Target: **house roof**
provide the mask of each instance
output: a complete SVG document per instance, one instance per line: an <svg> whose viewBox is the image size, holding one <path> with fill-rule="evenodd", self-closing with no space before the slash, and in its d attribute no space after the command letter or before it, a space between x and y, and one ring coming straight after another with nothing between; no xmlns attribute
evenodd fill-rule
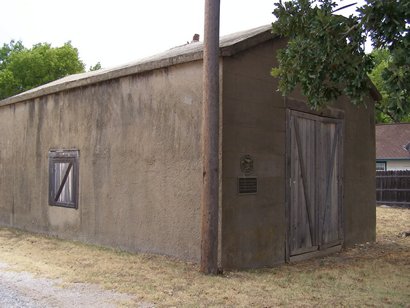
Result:
<svg viewBox="0 0 410 308"><path fill-rule="evenodd" d="M399 124L384 124L376 125L376 159L410 159L410 123L401 123Z"/></svg>
<svg viewBox="0 0 410 308"><path fill-rule="evenodd" d="M164 52L130 63L121 66L89 72L71 75L32 89L0 101L0 106L12 104L45 95L57 92L117 78L140 73L183 63L199 60L203 58L203 42L196 42L172 48ZM274 38L274 36L271 32L271 25L266 25L260 27L224 36L220 38L220 56L230 56L247 49Z"/></svg>

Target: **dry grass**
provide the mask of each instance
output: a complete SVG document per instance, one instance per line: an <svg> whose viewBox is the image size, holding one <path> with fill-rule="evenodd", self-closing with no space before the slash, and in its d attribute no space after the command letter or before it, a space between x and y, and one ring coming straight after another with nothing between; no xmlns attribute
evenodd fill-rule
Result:
<svg viewBox="0 0 410 308"><path fill-rule="evenodd" d="M254 306L259 307L288 306L407 306L410 302L410 238L398 238L397 233L410 229L410 209L377 208L377 242L358 246L325 258L311 260L291 265L285 265L271 269L240 272L229 272L215 278L199 274L196 265L180 262L164 257L131 254L103 248L46 237L9 229L0 229L0 261L7 262L15 269L28 271L44 277L61 278L66 282L82 282L95 283L109 289L135 295L135 305L139 302L147 302L154 303L158 306Z"/></svg>

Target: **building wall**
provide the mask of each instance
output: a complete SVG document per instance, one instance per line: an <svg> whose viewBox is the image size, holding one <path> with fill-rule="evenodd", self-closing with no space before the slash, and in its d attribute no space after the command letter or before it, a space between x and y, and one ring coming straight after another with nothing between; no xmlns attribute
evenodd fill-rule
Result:
<svg viewBox="0 0 410 308"><path fill-rule="evenodd" d="M0 107L0 224L130 250L171 255L187 260L200 261L200 197L202 180L201 139L202 61L197 61L44 96L31 101ZM285 201L286 171L286 110L288 106L281 94L276 91L277 83L270 75L270 68L276 65L274 51L283 45L284 41L274 40L222 59L222 117L221 234L220 255L223 268L243 268L271 266L285 261L286 233L287 226ZM374 118L370 101L367 108L358 108L341 101L332 107L344 113L344 233L346 246L375 239L375 159ZM78 210L48 206L48 150L57 148L80 149L80 197ZM258 178L257 194L239 195L237 185L238 177L244 176L239 165L242 155L252 155L254 170L250 175ZM290 98L303 101L296 91Z"/></svg>
<svg viewBox="0 0 410 308"><path fill-rule="evenodd" d="M0 140L0 225L12 225L14 217L13 212L13 207L15 199L14 192L14 182L15 174L14 170L19 167L15 165L15 157L17 153L14 152L15 144L14 133L16 124L14 115L15 113L15 105L0 108L0 125L1 129ZM26 181L25 177L22 181Z"/></svg>
<svg viewBox="0 0 410 308"><path fill-rule="evenodd" d="M223 165L222 176L223 180L222 211L222 263L225 268L263 267L285 262L285 209L284 205L285 197L285 123L286 115L282 97L275 91L277 85L275 81L270 75L270 70L274 63L274 42L267 42L252 49L238 54L230 58L224 58L223 67L223 136L222 161ZM248 154L253 158L254 172L250 175L257 177L258 189L256 194L242 195L238 194L237 181L239 176L243 176L240 167L240 160L242 156Z"/></svg>
<svg viewBox="0 0 410 308"><path fill-rule="evenodd" d="M336 117L342 116L344 120L343 137L343 209L344 241L344 246L351 246L357 243L361 243L375 240L376 213L375 206L376 202L375 189L375 134L374 103L370 96L366 98L365 104L360 106L355 106L351 104L347 97L340 97L337 102L331 103L325 112L318 111L315 114ZM290 97L300 101L305 100L299 91L295 91ZM307 112L315 113L312 110Z"/></svg>
<svg viewBox="0 0 410 308"><path fill-rule="evenodd" d="M130 250L171 255L184 259L198 261L200 252L200 191L202 180L202 169L200 139L202 87L202 66L200 62L193 62L139 75L135 75L41 97L31 101L0 107L0 181L0 223L4 225ZM78 210L48 206L48 150L53 149L73 149L80 150L79 171L79 205Z"/></svg>
<svg viewBox="0 0 410 308"><path fill-rule="evenodd" d="M345 99L335 106L344 109L345 118L344 135L344 167L343 171L344 181L344 206L343 210L344 222L344 236L345 246L350 246L359 243L375 241L376 215L375 206L376 202L375 189L376 185L375 178L375 133L374 106L373 102L369 100L366 102L367 108L365 106L355 107Z"/></svg>
<svg viewBox="0 0 410 308"><path fill-rule="evenodd" d="M386 170L390 171L393 170L410 170L410 160L399 160L395 161L391 160L387 160L386 163Z"/></svg>
<svg viewBox="0 0 410 308"><path fill-rule="evenodd" d="M270 266L286 261L286 232L287 228L285 195L286 175L285 163L286 153L286 107L325 116L340 116L344 117L343 155L344 197L343 202L344 244L348 246L357 243L375 240L375 145L373 103L369 100L366 107L355 107L344 98L323 112L317 112L307 109L306 105L298 106L290 106L277 90L277 81L270 76L271 67L276 66L274 50L284 46L284 41L268 42L229 58L223 58L223 118L222 161L223 165L222 226L222 265L227 268L244 268ZM238 194L237 179L243 175L240 168L240 157L246 154L252 155L254 162L254 172L249 176L256 176L258 181L258 190L256 194L242 195ZM305 100L298 90L289 96L289 100L302 102Z"/></svg>

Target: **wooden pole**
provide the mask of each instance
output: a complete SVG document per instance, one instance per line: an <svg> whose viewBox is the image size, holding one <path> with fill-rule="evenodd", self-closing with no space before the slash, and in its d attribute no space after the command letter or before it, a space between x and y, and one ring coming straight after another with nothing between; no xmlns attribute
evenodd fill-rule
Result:
<svg viewBox="0 0 410 308"><path fill-rule="evenodd" d="M217 274L218 270L218 218L219 164L219 32L220 0L205 0L205 22L203 68L203 108L202 117L203 173L202 204L201 247L201 261L200 268L203 273L210 274Z"/></svg>

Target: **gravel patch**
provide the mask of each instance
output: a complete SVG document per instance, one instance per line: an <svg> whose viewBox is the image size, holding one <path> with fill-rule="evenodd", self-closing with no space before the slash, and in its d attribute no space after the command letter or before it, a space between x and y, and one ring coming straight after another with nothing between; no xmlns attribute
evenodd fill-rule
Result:
<svg viewBox="0 0 410 308"><path fill-rule="evenodd" d="M37 278L27 272L15 272L10 270L8 265L0 262L0 307L20 307L24 308L28 307L32 308L43 307L90 307L109 308L132 303L133 297L129 295L105 290L96 285L81 283L73 283L65 284L61 287L62 281L58 279ZM141 303L137 306L143 306L147 307L145 303Z"/></svg>

